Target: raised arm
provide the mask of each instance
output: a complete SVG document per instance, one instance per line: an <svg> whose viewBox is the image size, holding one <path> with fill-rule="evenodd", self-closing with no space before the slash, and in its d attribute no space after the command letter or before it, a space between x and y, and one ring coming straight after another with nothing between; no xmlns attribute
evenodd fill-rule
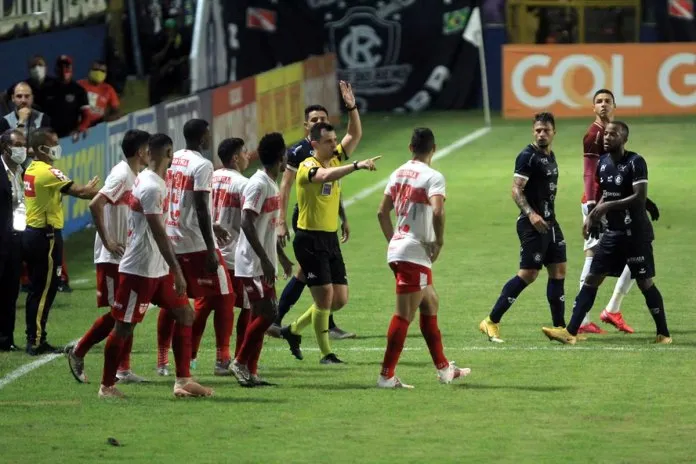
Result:
<svg viewBox="0 0 696 464"><path fill-rule="evenodd" d="M339 84L342 96L345 104L348 110L349 120L346 134L343 138L341 142L346 158L347 158L354 152L362 137L362 128L359 113L355 102L355 98L353 93L351 84L344 81L340 81Z"/></svg>

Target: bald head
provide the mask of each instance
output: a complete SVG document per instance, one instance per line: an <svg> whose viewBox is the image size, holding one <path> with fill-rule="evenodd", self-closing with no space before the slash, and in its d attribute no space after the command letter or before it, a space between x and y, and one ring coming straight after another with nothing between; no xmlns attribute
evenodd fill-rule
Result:
<svg viewBox="0 0 696 464"><path fill-rule="evenodd" d="M33 93L31 87L25 82L21 82L16 84L13 91L12 100L17 109L26 108L26 107L31 108L33 101Z"/></svg>

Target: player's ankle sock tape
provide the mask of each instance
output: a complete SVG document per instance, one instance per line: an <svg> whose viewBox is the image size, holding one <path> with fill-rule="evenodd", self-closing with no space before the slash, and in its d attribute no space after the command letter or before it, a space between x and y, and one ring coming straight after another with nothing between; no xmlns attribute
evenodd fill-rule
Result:
<svg viewBox="0 0 696 464"><path fill-rule="evenodd" d="M492 322L497 323L500 321L503 316L512 305L521 292L525 289L528 284L522 279L516 275L505 284L498 299L495 304L490 314L490 318Z"/></svg>

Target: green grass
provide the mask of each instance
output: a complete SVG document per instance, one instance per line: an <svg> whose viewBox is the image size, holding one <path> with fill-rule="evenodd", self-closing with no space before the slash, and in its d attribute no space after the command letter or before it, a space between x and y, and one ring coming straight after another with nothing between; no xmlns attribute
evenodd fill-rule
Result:
<svg viewBox="0 0 696 464"><path fill-rule="evenodd" d="M75 384L62 357L0 389L2 462L340 462L598 462L617 463L693 462L696 412L690 392L696 382L696 333L691 312L696 300L692 287L696 237L690 193L696 173L692 135L696 119L632 120L629 147L645 155L650 169L650 197L659 204L663 216L655 225L656 282L663 294L675 344L667 347L653 347L654 326L640 293L634 288L624 302L624 316L638 331L631 336L611 332L570 348L549 343L539 329L550 322L544 278L524 292L502 322L503 345L491 345L477 330L478 322L485 317L505 281L517 270L519 246L515 231L516 210L509 194L515 155L531 140L531 124L495 121L493 132L434 164L448 179L446 246L433 274L441 300L440 324L448 357L474 370L463 384L440 386L417 325L413 325L397 373L417 388L412 391L383 391L374 389L385 345L385 333L394 305L394 280L385 262L386 247L375 217L381 191L357 203L348 210L353 238L343 247L352 289L349 305L336 317L342 327L359 332L357 340L334 342L336 353L350 364L343 366L321 366L311 330L304 337L305 361L294 361L281 340L268 340L261 358L262 374L281 386L270 389L241 389L228 379L213 377L214 340L210 321L196 373L203 383L216 388L214 399L176 401L171 395L171 378L156 378L156 314L149 314L136 332L132 367L154 381L146 386L123 386L127 401L101 401L97 397L104 345L97 346L86 359L91 385ZM365 119L365 137L355 158L384 154L376 173L358 172L344 181L345 199L385 177L408 157L407 145L412 126L431 125L441 148L481 126L479 114L429 113L409 116L375 115ZM582 190L581 138L589 121L559 121L555 149L561 167L557 213L568 243L567 315L571 309L583 260L579 201ZM97 316L92 255L93 230L75 235L66 245L73 279L87 279L71 295L59 294L49 322L49 339L57 345L78 338ZM0 354L0 377L33 360L24 354ZM614 279L606 280L592 312L595 321L613 289ZM290 321L310 304L307 292L286 320ZM22 340L23 316L19 311L17 339ZM107 437L116 437L124 447L109 447Z"/></svg>

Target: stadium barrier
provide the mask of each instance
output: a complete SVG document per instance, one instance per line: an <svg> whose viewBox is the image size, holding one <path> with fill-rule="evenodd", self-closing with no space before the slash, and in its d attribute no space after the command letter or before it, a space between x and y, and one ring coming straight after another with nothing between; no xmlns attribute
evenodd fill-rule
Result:
<svg viewBox="0 0 696 464"><path fill-rule="evenodd" d="M336 60L333 54L318 56L214 89L205 90L177 100L167 102L129 114L116 121L100 124L88 130L86 137L74 143L70 137L62 138L63 157L55 163L69 177L79 184L86 184L93 176L100 176L103 182L113 166L122 159L120 144L126 130L137 128L153 133L164 132L172 136L175 150L184 148L182 129L185 122L192 118L204 118L212 124L214 148L224 138L234 136L244 138L253 158L260 134L271 131L281 131L289 144L302 137L303 131L303 108L310 103L320 103L327 107L335 123L339 118L338 87L336 81ZM92 223L87 201L69 197L64 199L63 206L65 215L64 238L83 229ZM220 166L214 149L204 155Z"/></svg>
<svg viewBox="0 0 696 464"><path fill-rule="evenodd" d="M529 118L531 114L543 110L552 112L559 117L585 117L590 106L593 92L600 88L609 88L614 92L617 106L623 116L639 116L683 115L696 113L696 51L692 43L662 43L658 44L526 45L505 45L503 53L503 116L510 119Z"/></svg>

